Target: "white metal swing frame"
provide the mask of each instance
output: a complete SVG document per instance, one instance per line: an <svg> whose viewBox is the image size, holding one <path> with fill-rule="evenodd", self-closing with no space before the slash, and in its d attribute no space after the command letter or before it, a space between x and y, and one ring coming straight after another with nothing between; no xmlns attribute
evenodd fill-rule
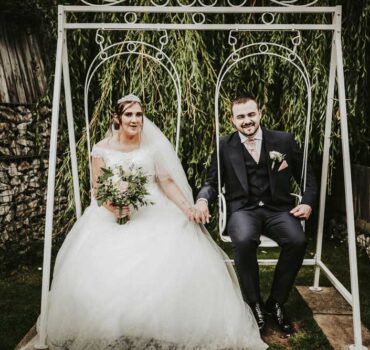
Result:
<svg viewBox="0 0 370 350"><path fill-rule="evenodd" d="M40 322L36 348L41 349L47 348L46 341L46 332L48 301L50 282L51 255L53 222L58 126L62 76L64 88L73 180L75 206L77 219L81 216L81 206L77 165L76 145L75 141L67 43L67 31L72 30L100 29L111 30L149 30L153 31L176 30L220 30L235 31L328 31L332 33L332 43L326 114L320 197L319 219L315 260L311 259L306 264L316 266L312 290L319 291L320 271L324 273L338 291L353 308L353 321L354 343L349 349L365 349L362 343L355 233L347 118L341 37L341 6L331 7L321 7L313 6L319 0L309 0L303 5L297 5L298 0L269 0L276 6L266 7L245 7L246 0L240 0L239 5L235 5L236 0L227 0L228 6L217 6L217 0L212 0L210 5L205 4L206 0L193 0L191 4L184 5L182 0L177 0L177 6L168 6L169 0L164 0L160 5L157 1L151 0L152 6L120 6L126 0L104 0L107 4L97 5L85 0L80 0L86 5L80 6L58 6L58 33L53 98L48 176L44 252ZM345 187L345 202L346 206L351 286L351 292L347 290L321 259L322 253L324 218L331 139L334 93L336 80L339 98L341 133ZM332 14L332 21L328 24L274 24L274 15L283 13L312 14ZM67 13L76 13L79 12L124 13L124 23L80 23L67 21ZM240 24L205 23L206 16L213 14L228 14L253 14L262 16L262 23L254 24L244 23ZM192 14L193 23L142 23L137 21L137 15L142 13ZM176 140L176 149L178 149L181 111L181 86L177 84L178 90L178 118ZM217 138L219 137L218 110L218 102L215 107L216 115ZM87 90L85 92L86 121L88 125ZM217 101L219 93L216 88L215 97ZM265 20L270 15L270 21ZM264 50L259 49L259 55Z"/></svg>

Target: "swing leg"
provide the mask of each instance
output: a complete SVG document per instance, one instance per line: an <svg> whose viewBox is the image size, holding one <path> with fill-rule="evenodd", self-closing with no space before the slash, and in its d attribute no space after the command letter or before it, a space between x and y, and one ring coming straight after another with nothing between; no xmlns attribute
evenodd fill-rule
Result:
<svg viewBox="0 0 370 350"><path fill-rule="evenodd" d="M316 249L316 254L315 258L317 263L315 267L314 283L310 290L315 292L323 290L319 287L320 271L320 267L318 263L321 262L323 239L324 222L327 187L329 160L330 148L331 140L332 118L334 98L335 77L336 73L336 54L334 36L332 42L331 57L329 79L327 100L326 119L324 141L322 168L319 213L318 227Z"/></svg>
<svg viewBox="0 0 370 350"><path fill-rule="evenodd" d="M351 285L353 320L354 344L350 346L350 349L355 350L361 350L366 349L362 344L360 309L359 295L357 262L356 245L353 202L352 186L350 160L349 146L347 116L344 77L340 23L341 21L341 11L339 6L339 10L337 13L337 28L335 32L335 44L337 56L337 64L338 86L340 113L341 136L342 144L343 164L344 172L345 194L346 214L347 220L348 242Z"/></svg>
<svg viewBox="0 0 370 350"><path fill-rule="evenodd" d="M72 101L69 69L68 58L67 39L67 35L64 36L63 47L62 61L63 71L63 79L65 95L67 120L69 138L69 142L71 158L71 164L73 179L73 184L76 216L78 220L81 216L81 203L79 185L78 170L76 150L76 146L74 128L73 118Z"/></svg>
<svg viewBox="0 0 370 350"><path fill-rule="evenodd" d="M53 215L54 207L55 183L56 161L58 126L62 73L62 69L63 41L65 34L63 27L64 19L64 12L62 6L58 6L58 35L56 59L55 78L54 82L53 99L52 116L50 142L50 149L49 160L47 194L46 213L43 266L42 287L40 322L39 326L37 343L35 346L36 349L47 349L46 339L47 335L46 332L48 305L48 299L50 280L51 254L52 242Z"/></svg>

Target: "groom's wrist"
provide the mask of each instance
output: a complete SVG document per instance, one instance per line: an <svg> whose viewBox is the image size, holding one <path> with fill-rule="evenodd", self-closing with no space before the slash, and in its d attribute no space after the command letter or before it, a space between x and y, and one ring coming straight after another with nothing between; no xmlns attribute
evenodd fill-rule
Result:
<svg viewBox="0 0 370 350"><path fill-rule="evenodd" d="M201 201L204 201L208 206L208 200L205 198L198 198L197 201L197 203Z"/></svg>

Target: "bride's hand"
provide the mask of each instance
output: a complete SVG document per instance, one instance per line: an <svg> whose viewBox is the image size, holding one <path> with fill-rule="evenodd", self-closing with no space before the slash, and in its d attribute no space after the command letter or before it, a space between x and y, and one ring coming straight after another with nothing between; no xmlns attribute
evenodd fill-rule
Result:
<svg viewBox="0 0 370 350"><path fill-rule="evenodd" d="M193 207L189 205L190 206L187 206L184 210L184 212L187 217L189 221L194 222L195 222L195 211L194 207Z"/></svg>
<svg viewBox="0 0 370 350"><path fill-rule="evenodd" d="M121 207L121 208L112 204L112 202L107 202L104 206L113 213L116 217L117 218L121 218L130 215L130 210L128 206Z"/></svg>
<svg viewBox="0 0 370 350"><path fill-rule="evenodd" d="M114 214L118 219L121 218L128 216L130 214L130 210L128 206L120 207L116 206L112 206L113 208L113 212Z"/></svg>
<svg viewBox="0 0 370 350"><path fill-rule="evenodd" d="M196 222L200 224L200 223L204 224L209 223L209 220L211 216L209 213L208 204L208 202L202 199L200 199L196 202L195 207L196 214L195 217Z"/></svg>

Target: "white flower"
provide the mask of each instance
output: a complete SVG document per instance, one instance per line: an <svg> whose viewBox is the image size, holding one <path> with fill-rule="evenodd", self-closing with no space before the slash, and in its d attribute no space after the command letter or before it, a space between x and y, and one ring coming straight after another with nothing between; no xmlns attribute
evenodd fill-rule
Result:
<svg viewBox="0 0 370 350"><path fill-rule="evenodd" d="M126 181L121 181L118 188L119 188L119 190L123 193L127 191L128 189L129 183Z"/></svg>
<svg viewBox="0 0 370 350"><path fill-rule="evenodd" d="M113 175L118 176L120 176L120 171L119 167L116 167L112 169L112 171Z"/></svg>
<svg viewBox="0 0 370 350"><path fill-rule="evenodd" d="M271 169L273 169L275 164L275 162L281 163L285 158L285 154L283 154L277 151L270 151L269 154L270 158L273 162L272 161L272 165Z"/></svg>
<svg viewBox="0 0 370 350"><path fill-rule="evenodd" d="M118 187L121 181L121 176L117 175L119 174L114 174L111 178L111 179L113 186Z"/></svg>

